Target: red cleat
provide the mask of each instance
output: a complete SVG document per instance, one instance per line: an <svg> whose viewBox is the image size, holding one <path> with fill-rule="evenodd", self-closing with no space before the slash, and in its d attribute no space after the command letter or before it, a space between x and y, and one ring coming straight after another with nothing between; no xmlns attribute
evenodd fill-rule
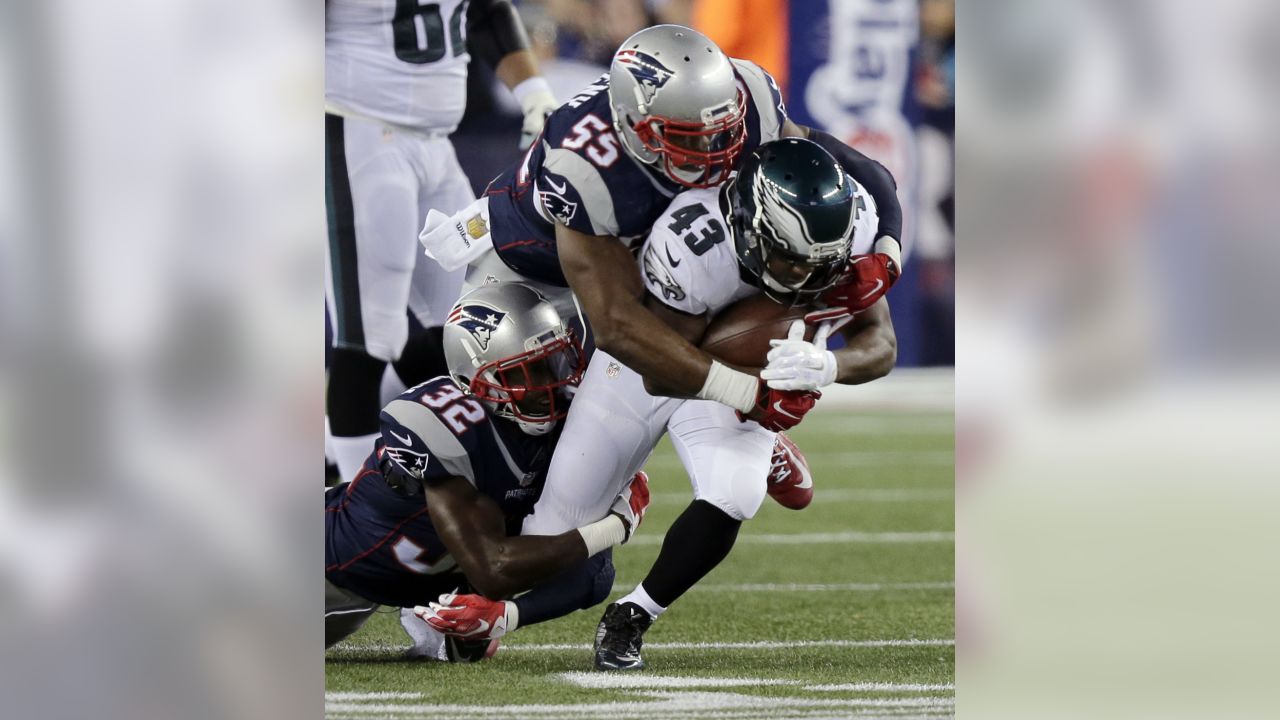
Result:
<svg viewBox="0 0 1280 720"><path fill-rule="evenodd" d="M796 445L782 433L777 433L767 484L767 493L781 505L789 509L800 510L808 506L813 499L813 487L812 478L807 461Z"/></svg>

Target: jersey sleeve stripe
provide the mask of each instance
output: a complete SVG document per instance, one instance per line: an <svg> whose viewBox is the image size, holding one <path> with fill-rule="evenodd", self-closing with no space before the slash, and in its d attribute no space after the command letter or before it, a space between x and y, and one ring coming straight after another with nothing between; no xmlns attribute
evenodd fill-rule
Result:
<svg viewBox="0 0 1280 720"><path fill-rule="evenodd" d="M751 62L735 58L732 61L751 97L752 104L759 119L761 135L759 142L763 143L779 138L785 116L780 93L776 85L763 69Z"/></svg>
<svg viewBox="0 0 1280 720"><path fill-rule="evenodd" d="M544 168L567 179L579 196L597 235L617 235L619 231L613 200L607 186L596 167L585 158L570 150L562 148L553 148L547 152Z"/></svg>
<svg viewBox="0 0 1280 720"><path fill-rule="evenodd" d="M415 434L423 441L434 458L450 473L463 477L475 485L476 479L469 457L460 442L435 414L421 404L407 400L395 399L382 410Z"/></svg>

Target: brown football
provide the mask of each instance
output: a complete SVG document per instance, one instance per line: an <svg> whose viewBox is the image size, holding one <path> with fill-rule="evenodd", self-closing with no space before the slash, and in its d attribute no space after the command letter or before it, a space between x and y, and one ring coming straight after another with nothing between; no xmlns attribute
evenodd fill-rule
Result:
<svg viewBox="0 0 1280 720"><path fill-rule="evenodd" d="M779 304L760 294L745 298L728 307L713 319L703 337L700 346L703 350L728 363L748 368L762 368L766 363L766 356L771 348L769 343L771 339L784 339L793 320L802 318L809 309L805 307L790 307ZM812 339L813 328L806 329L805 339Z"/></svg>

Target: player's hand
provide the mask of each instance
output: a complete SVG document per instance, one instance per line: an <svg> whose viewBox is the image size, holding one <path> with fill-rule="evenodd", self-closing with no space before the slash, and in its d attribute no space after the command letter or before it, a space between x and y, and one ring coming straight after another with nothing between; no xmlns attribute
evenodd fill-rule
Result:
<svg viewBox="0 0 1280 720"><path fill-rule="evenodd" d="M496 639L515 629L514 604L503 601L493 601L478 594L441 594L436 602L414 608L414 614L443 634L470 640Z"/></svg>
<svg viewBox="0 0 1280 720"><path fill-rule="evenodd" d="M745 414L739 412L738 416L741 421L754 420L767 430L777 432L789 429L800 423L806 413L813 408L821 393L817 391L797 391L772 389L761 379L759 386L756 403L752 410Z"/></svg>
<svg viewBox="0 0 1280 720"><path fill-rule="evenodd" d="M524 150L528 148L540 134L543 128L547 117L558 108L559 104L548 90L537 90L529 93L521 98L520 102L524 116L521 139L519 149Z"/></svg>
<svg viewBox="0 0 1280 720"><path fill-rule="evenodd" d="M805 320L796 320L791 325L786 339L769 341L772 347L767 356L768 364L759 375L772 389L810 391L819 389L834 383L838 368L836 357L826 346L828 338L834 326L831 322L823 322L815 332L812 342L804 340L806 325Z"/></svg>
<svg viewBox="0 0 1280 720"><path fill-rule="evenodd" d="M616 499L610 509L611 513L618 516L622 520L626 530L626 536L622 543L627 542L634 534L642 520L650 501L650 495L647 480L647 474L642 471L637 473L633 479Z"/></svg>
<svg viewBox="0 0 1280 720"><path fill-rule="evenodd" d="M852 257L842 276L833 287L824 292L820 297L821 301L830 307L840 307L854 313L867 309L878 301L885 294L900 275L900 270L897 264L887 253L876 253Z"/></svg>

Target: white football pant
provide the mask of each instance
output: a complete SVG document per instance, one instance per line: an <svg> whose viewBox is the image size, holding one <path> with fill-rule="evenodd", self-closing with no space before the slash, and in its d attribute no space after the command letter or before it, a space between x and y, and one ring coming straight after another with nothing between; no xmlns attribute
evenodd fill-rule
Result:
<svg viewBox="0 0 1280 720"><path fill-rule="evenodd" d="M644 390L642 377L602 351L595 352L574 399L549 469L546 485L532 515L524 519L523 535L550 535L564 532L602 518L617 495L642 467L664 432L669 432L676 451L689 476L695 498L709 502L739 521L752 518L765 498L775 434L752 422L740 422L733 409L714 401L673 399L651 395Z"/></svg>
<svg viewBox="0 0 1280 720"><path fill-rule="evenodd" d="M362 349L370 356L387 361L398 359L409 335L406 306L425 327L440 326L460 293L463 271L446 272L422 253L417 237L429 208L452 214L476 199L447 137L395 127L364 118L327 115L326 184L330 251L326 257L326 298L336 329L336 347ZM354 221L344 221L346 211Z"/></svg>

